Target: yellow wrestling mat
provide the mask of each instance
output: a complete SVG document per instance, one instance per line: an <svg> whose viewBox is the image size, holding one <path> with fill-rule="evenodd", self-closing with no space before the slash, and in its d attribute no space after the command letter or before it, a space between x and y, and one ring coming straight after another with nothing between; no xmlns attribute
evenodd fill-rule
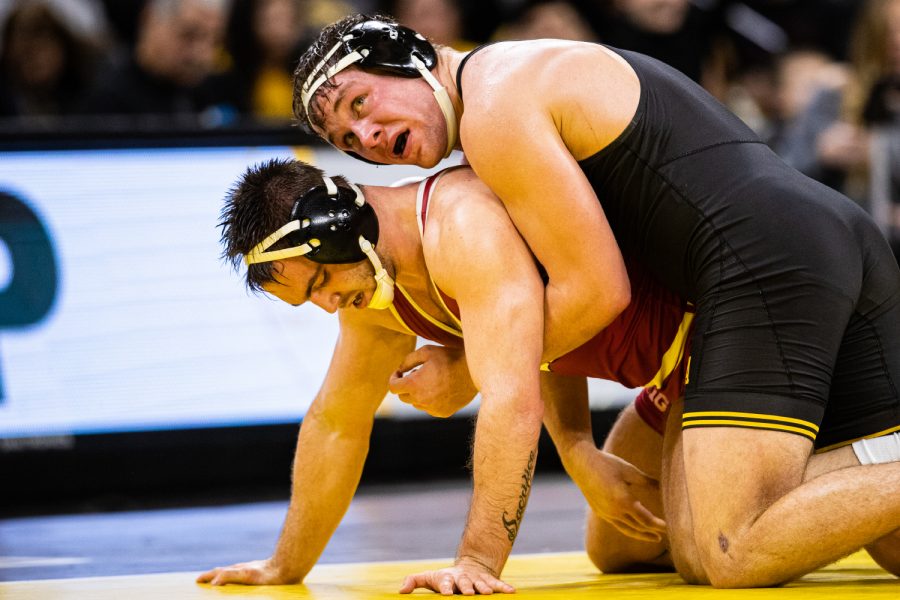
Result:
<svg viewBox="0 0 900 600"><path fill-rule="evenodd" d="M631 575L603 575L598 573L583 552L572 553L512 555L504 572L504 580L516 587L518 597L538 599L601 598L605 600L630 599L683 600L696 598L801 599L900 599L900 581L880 568L864 553L858 553L781 588L740 590L717 590L700 586L686 586L675 574ZM193 583L197 573L183 573L0 583L0 600L66 600L70 599L111 600L161 600L237 598L273 599L306 598L327 600L336 599L402 598L396 592L404 576L413 572L446 566L447 561L425 561L321 565L314 568L304 585L256 587L230 585L216 588ZM438 595L420 589L416 594Z"/></svg>

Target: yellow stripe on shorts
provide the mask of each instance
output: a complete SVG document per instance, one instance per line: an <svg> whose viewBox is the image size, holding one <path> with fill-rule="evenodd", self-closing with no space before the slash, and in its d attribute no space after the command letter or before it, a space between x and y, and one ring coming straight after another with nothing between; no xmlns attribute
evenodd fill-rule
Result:
<svg viewBox="0 0 900 600"><path fill-rule="evenodd" d="M740 427L790 432L801 435L815 441L818 431L818 426L811 422L795 418L755 413L748 413L729 411L701 411L684 413L682 424L683 429L702 427Z"/></svg>

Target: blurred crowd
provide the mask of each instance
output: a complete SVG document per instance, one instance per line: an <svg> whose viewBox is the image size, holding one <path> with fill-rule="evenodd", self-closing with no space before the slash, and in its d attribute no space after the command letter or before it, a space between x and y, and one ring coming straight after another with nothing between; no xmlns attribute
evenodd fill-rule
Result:
<svg viewBox="0 0 900 600"><path fill-rule="evenodd" d="M49 131L76 126L109 128L126 133L131 129L187 127L213 128L290 126L291 78L294 61L319 28L350 12L387 13L441 44L465 50L490 41L547 37L596 41L649 54L681 70L727 104L795 168L846 193L871 211L891 236L900 228L900 0L0 0L0 132Z"/></svg>

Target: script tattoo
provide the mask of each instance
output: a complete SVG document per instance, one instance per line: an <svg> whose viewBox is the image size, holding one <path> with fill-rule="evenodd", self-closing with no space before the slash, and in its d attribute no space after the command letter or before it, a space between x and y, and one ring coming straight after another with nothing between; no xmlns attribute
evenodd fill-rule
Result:
<svg viewBox="0 0 900 600"><path fill-rule="evenodd" d="M536 454L536 450L532 450L529 456L527 465L521 476L522 480L521 489L517 509L513 518L509 518L507 511L503 512L502 519L503 524L508 534L508 538L512 543L516 538L528 499L532 483L533 473Z"/></svg>

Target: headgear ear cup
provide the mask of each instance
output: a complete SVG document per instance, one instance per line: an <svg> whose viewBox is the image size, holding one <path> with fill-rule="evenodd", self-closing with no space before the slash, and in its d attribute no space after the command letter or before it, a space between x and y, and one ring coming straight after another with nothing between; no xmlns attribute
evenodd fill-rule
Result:
<svg viewBox="0 0 900 600"><path fill-rule="evenodd" d="M379 229L377 216L371 206L365 200L361 190L351 183L350 189L338 187L330 177L324 177L324 184L313 188L296 200L292 209L289 222L267 237L244 256L245 264L261 263L298 256L304 256L312 261L323 264L344 264L358 262L368 258L375 271L376 290L367 307L382 309L392 304L394 283L373 249L379 238ZM289 247L277 250L268 249L283 239L291 243Z"/></svg>

